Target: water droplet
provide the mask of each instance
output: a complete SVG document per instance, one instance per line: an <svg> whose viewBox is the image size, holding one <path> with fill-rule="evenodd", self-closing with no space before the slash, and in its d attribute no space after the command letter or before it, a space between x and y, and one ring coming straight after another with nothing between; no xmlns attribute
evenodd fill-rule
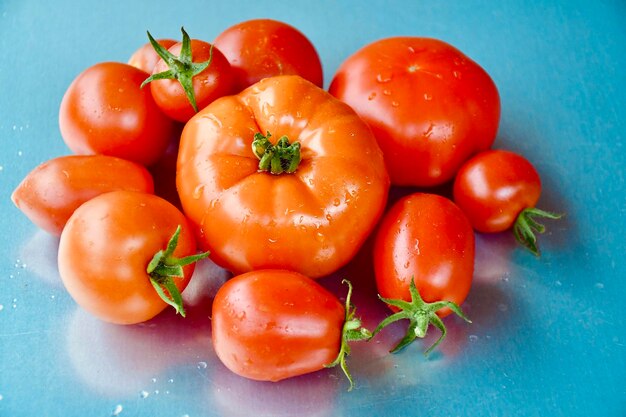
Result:
<svg viewBox="0 0 626 417"><path fill-rule="evenodd" d="M342 203L341 202L339 198L335 198L333 202L333 205L337 207L338 206Z"/></svg>
<svg viewBox="0 0 626 417"><path fill-rule="evenodd" d="M154 393L156 395L157 395L161 392L159 390L155 390Z"/></svg>
<svg viewBox="0 0 626 417"><path fill-rule="evenodd" d="M205 187L205 185L203 184L199 184L199 185L195 187L193 192L192 194L192 198L195 199L199 199L201 196Z"/></svg>
<svg viewBox="0 0 626 417"><path fill-rule="evenodd" d="M153 378L151 379L152 383L156 383L157 381L157 379L155 378Z"/></svg>
<svg viewBox="0 0 626 417"><path fill-rule="evenodd" d="M392 79L392 75L391 73L387 73L383 74L384 73L379 73L376 78L376 80L380 83L386 83L391 81Z"/></svg>
<svg viewBox="0 0 626 417"><path fill-rule="evenodd" d="M0 172L3 171L4 167L0 165Z"/></svg>
<svg viewBox="0 0 626 417"><path fill-rule="evenodd" d="M149 392L144 390L142 390L139 395L140 397L140 398L144 399L148 397L149 396Z"/></svg>
<svg viewBox="0 0 626 417"><path fill-rule="evenodd" d="M478 336L474 335L469 335L469 340L472 342L476 342L478 340Z"/></svg>
<svg viewBox="0 0 626 417"><path fill-rule="evenodd" d="M460 72L455 70L454 72L453 70L453 76L458 79L462 78L461 77L461 73Z"/></svg>
<svg viewBox="0 0 626 417"><path fill-rule="evenodd" d="M190 417L189 414L185 414L180 417Z"/></svg>
<svg viewBox="0 0 626 417"><path fill-rule="evenodd" d="M399 102L395 101L392 101L391 103L392 107L399 107Z"/></svg>
<svg viewBox="0 0 626 417"><path fill-rule="evenodd" d="M332 216L330 214L326 214L325 218L330 222L332 221Z"/></svg>
<svg viewBox="0 0 626 417"><path fill-rule="evenodd" d="M408 46L408 49L410 53L415 53L415 49L411 46Z"/></svg>
<svg viewBox="0 0 626 417"><path fill-rule="evenodd" d="M174 381L174 379L170 379L169 378L168 383L173 383Z"/></svg>
<svg viewBox="0 0 626 417"><path fill-rule="evenodd" d="M279 240L278 239L268 238L268 242L271 243L275 243Z"/></svg>
<svg viewBox="0 0 626 417"><path fill-rule="evenodd" d="M0 310L1 312L4 308L4 307L1 303L0 305Z"/></svg>
<svg viewBox="0 0 626 417"><path fill-rule="evenodd" d="M604 288L604 284L600 282L598 282L594 285L596 289L602 289Z"/></svg>
<svg viewBox="0 0 626 417"><path fill-rule="evenodd" d="M504 282L508 282L509 280L509 276L505 274L505 275L502 276L501 280Z"/></svg>
<svg viewBox="0 0 626 417"><path fill-rule="evenodd" d="M387 96L391 95L391 91L387 89L385 89L384 91L383 89L383 94Z"/></svg>
<svg viewBox="0 0 626 417"><path fill-rule="evenodd" d="M558 281L555 281L555 285L559 287L562 286L562 282L560 280L556 280Z"/></svg>
<svg viewBox="0 0 626 417"><path fill-rule="evenodd" d="M3 400L3 395L0 394L0 401Z"/></svg>
<svg viewBox="0 0 626 417"><path fill-rule="evenodd" d="M408 269L410 266L410 262L408 261L402 266L406 269Z"/></svg>
<svg viewBox="0 0 626 417"><path fill-rule="evenodd" d="M324 242L325 238L324 234L318 231L315 237L318 242Z"/></svg>
<svg viewBox="0 0 626 417"><path fill-rule="evenodd" d="M199 361L201 362L198 362L197 367L199 369L206 369L208 365L207 364L207 363L203 361Z"/></svg>
<svg viewBox="0 0 626 417"><path fill-rule="evenodd" d="M423 98L424 96L424 100L428 101L432 100L432 96L430 94L426 93L424 93Z"/></svg>
<svg viewBox="0 0 626 417"><path fill-rule="evenodd" d="M122 413L123 409L122 405L120 404L118 404L115 408L112 413L112 416L117 416Z"/></svg>
<svg viewBox="0 0 626 417"><path fill-rule="evenodd" d="M377 95L377 93L376 92L372 92L368 97L368 101L369 99L370 101L374 99Z"/></svg>

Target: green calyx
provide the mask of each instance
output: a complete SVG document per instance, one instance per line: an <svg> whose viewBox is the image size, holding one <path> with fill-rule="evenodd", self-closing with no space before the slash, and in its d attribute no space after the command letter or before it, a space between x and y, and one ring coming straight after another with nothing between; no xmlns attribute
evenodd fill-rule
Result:
<svg viewBox="0 0 626 417"><path fill-rule="evenodd" d="M397 353L414 341L418 337L423 339L426 335L429 325L432 324L440 330L441 334L437 341L425 351L425 356L431 353L446 336L446 328L442 320L437 316L436 312L443 308L448 308L460 317L469 323L472 323L465 315L457 304L449 301L439 301L431 303L425 302L421 297L416 287L413 276L409 286L411 298L411 302L395 299L389 299L378 296L383 302L400 309L397 313L390 315L381 322L372 333L371 339L385 327L394 322L403 319L409 320L409 326L404 337L390 352Z"/></svg>
<svg viewBox="0 0 626 417"><path fill-rule="evenodd" d="M362 326L362 322L356 315L356 308L351 304L352 285L349 281L344 279L342 282L348 285L348 291L345 303L345 318L342 330L342 335L340 349L338 354L334 361L328 364L324 365L327 369L339 365L349 381L350 385L348 391L351 391L354 387L354 381L347 367L346 358L350 353L350 347L349 342L366 340L372 337L371 332Z"/></svg>
<svg viewBox="0 0 626 417"><path fill-rule="evenodd" d="M211 45L209 60L195 64L192 59L191 42L190 38L184 28L181 28L183 37L181 51L178 57L175 56L156 41L148 31L147 34L150 42L156 52L161 58L168 65L169 69L159 73L153 74L145 80L141 85L142 89L147 84L155 80L168 79L176 79L181 85L187 97L195 112L198 112L193 86L193 77L199 74L209 66L212 60L213 54L213 45Z"/></svg>
<svg viewBox="0 0 626 417"><path fill-rule="evenodd" d="M284 173L294 173L298 167L301 160L301 146L299 142L290 143L288 136L282 136L275 145L271 143L269 139L272 135L268 131L265 136L260 133L255 133L252 145L252 151L259 160L259 170L272 173L276 175Z"/></svg>
<svg viewBox="0 0 626 417"><path fill-rule="evenodd" d="M532 252L534 255L539 256L536 233L545 233L545 226L535 220L536 217L556 220L562 218L563 214L554 213L535 208L525 208L518 216L513 226L513 232L516 239L520 244Z"/></svg>
<svg viewBox="0 0 626 417"><path fill-rule="evenodd" d="M174 278L181 278L184 276L183 267L196 262L209 256L209 252L205 252L200 254L179 258L174 257L173 253L178 245L178 241L181 230L180 224L168 242L165 250L161 250L156 253L148 265L146 271L150 277L150 281L157 293L163 301L175 308L176 312L185 318L185 311L181 294L174 282Z"/></svg>

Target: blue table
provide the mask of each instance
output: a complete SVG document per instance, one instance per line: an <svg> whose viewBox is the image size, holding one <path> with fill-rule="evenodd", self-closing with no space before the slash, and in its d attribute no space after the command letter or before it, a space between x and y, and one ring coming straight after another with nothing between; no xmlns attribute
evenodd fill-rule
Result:
<svg viewBox="0 0 626 417"><path fill-rule="evenodd" d="M0 237L0 416L249 416L253 415L358 416L622 416L626 415L626 325L623 305L626 292L626 146L626 3L620 0L551 2L423 1L251 1L205 2L190 0L175 8L171 2L65 1L3 0L0 4L0 141ZM183 322L168 312L143 325L126 327L103 324L80 310L63 289L56 267L57 240L36 229L11 203L8 196L21 179L40 162L69 152L62 142L57 125L58 106L65 89L80 71L99 61L126 61L135 48L144 43L146 29L159 37L178 37L181 24L195 37L210 40L231 24L256 17L269 17L292 23L313 40L324 64L326 86L339 64L356 49L378 38L395 35L422 35L447 40L477 61L492 75L502 96L502 121L495 147L512 149L526 155L537 167L545 183L540 208L567 212L565 220L549 223L549 232L541 238L542 257L538 259L515 245L510 235L478 236L475 282L464 307L474 324L468 325L454 317L447 318L449 337L428 359L422 355L423 343L395 355L385 354L402 332L402 323L385 332L378 342L356 345L350 360L357 387L349 394L339 370L325 371L277 384L247 381L230 373L217 360L211 348L208 305L226 274L206 261L185 296L192 316ZM386 312L376 300L372 286L362 285L354 301L367 312L366 325L374 325ZM321 281L335 292L343 291L335 276ZM361 273L369 279L368 271L347 268L342 275ZM358 255L367 262L367 251Z"/></svg>

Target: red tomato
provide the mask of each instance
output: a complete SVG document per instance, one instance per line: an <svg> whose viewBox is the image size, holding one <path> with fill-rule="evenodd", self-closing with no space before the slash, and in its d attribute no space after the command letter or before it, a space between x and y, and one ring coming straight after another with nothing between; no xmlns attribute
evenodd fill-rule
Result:
<svg viewBox="0 0 626 417"><path fill-rule="evenodd" d="M236 95L219 99L200 112L186 124L181 137L177 173L177 186L185 213L198 228L200 245L211 251L213 262L237 274L257 269L286 269L298 271L310 277L320 277L331 273L347 263L354 255L370 233L384 209L388 188L388 178L381 153L369 128L347 105L335 99L326 92L298 76L279 76L266 79ZM265 143L272 148L266 155L280 156L298 149L299 164L293 173L281 161L260 159L252 148L258 133L271 132L271 138ZM285 172L273 174L259 169L264 163ZM283 136L300 145L284 148Z"/></svg>
<svg viewBox="0 0 626 417"><path fill-rule="evenodd" d="M532 218L536 217L557 218L562 216L534 208L541 194L541 183L539 175L531 163L520 155L509 151L499 150L490 150L478 154L465 163L459 171L454 182L453 190L454 200L465 213L476 231L491 233L503 231L513 227L518 240L532 252L538 254L534 232L541 233L546 229Z"/></svg>
<svg viewBox="0 0 626 417"><path fill-rule="evenodd" d="M152 73L153 70L160 58L154 49L152 45L148 42L135 51L129 59L128 64L137 68L149 74ZM167 49L177 43L177 40L167 39L160 39L156 41L166 49Z"/></svg>
<svg viewBox="0 0 626 417"><path fill-rule="evenodd" d="M398 37L379 40L363 48L350 57L341 65L330 86L330 93L352 106L371 127L384 153L392 184L400 185L433 186L450 180L464 161L476 152L490 148L496 136L500 114L500 104L498 92L493 81L481 67L454 47L436 39L408 37Z"/></svg>
<svg viewBox="0 0 626 417"><path fill-rule="evenodd" d="M238 276L228 281L219 289L213 302L212 317L212 338L215 351L218 357L231 371L246 378L265 381L275 381L316 371L343 361L349 350L346 344L348 340L364 339L369 336L369 332L360 330L360 321L353 317L353 310L346 315L346 310L333 294L316 282L296 272L281 270L258 270ZM351 289L345 304L350 306ZM353 339L347 332L357 332Z"/></svg>
<svg viewBox="0 0 626 417"><path fill-rule="evenodd" d="M152 177L145 167L122 159L101 155L93 155L85 156L74 155L55 158L40 165L27 175L14 191L11 197L15 204L34 224L52 234L58 236L74 211L83 203L100 194L116 190L128 190L152 193L154 189Z"/></svg>
<svg viewBox="0 0 626 417"><path fill-rule="evenodd" d="M224 54L229 61L235 75L238 92L264 78L280 75L298 75L310 81L321 88L323 84L323 70L318 54L310 40L303 34L295 28L285 23L269 19L256 19L239 23L227 29L216 38L214 43Z"/></svg>
<svg viewBox="0 0 626 417"><path fill-rule="evenodd" d="M81 205L70 218L61 235L58 258L59 271L64 285L74 300L83 308L104 321L122 324L132 324L145 321L155 316L169 304L178 304L178 311L182 313L180 293L187 285L193 272L193 264L187 263L197 260L195 239L183 214L167 201L151 194L128 191L114 191L96 197ZM174 269L171 275L167 275L167 269ZM180 232L176 238L175 232L179 226ZM160 261L158 266L154 265L155 259ZM163 297L164 290L170 295Z"/></svg>
<svg viewBox="0 0 626 417"><path fill-rule="evenodd" d="M452 312L461 313L456 306L462 304L469 292L472 282L474 263L474 235L471 225L461 210L451 201L443 197L432 194L415 193L401 199L393 205L383 218L375 239L374 250L374 266L377 287L380 295L391 307L394 311L402 310L395 315L395 319L407 318L419 326L413 330L412 340L403 340L396 350L411 342L416 336L423 337L430 322L446 333L440 318ZM412 301L413 307L408 307L392 302L393 300ZM411 286L414 282L415 291L411 291ZM375 333L383 327L379 326Z"/></svg>
<svg viewBox="0 0 626 417"><path fill-rule="evenodd" d="M148 74L129 65L120 63L107 62L97 64L87 69L74 80L64 95L60 108L59 119L61 133L65 142L75 154L102 154L119 157L146 165L154 164L165 151L173 131L173 122L162 113L154 101L149 90L139 88Z"/></svg>

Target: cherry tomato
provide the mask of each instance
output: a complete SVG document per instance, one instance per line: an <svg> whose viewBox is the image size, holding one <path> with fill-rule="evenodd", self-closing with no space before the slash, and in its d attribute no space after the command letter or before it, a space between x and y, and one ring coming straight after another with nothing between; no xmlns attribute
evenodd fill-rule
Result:
<svg viewBox="0 0 626 417"><path fill-rule="evenodd" d="M165 151L173 131L173 121L162 113L154 101L149 90L139 88L143 81L148 75L139 69L123 63L106 62L97 64L84 71L70 85L63 98L60 108L59 118L61 134L68 147L76 154L102 154L119 157L145 165L150 165L156 162Z"/></svg>
<svg viewBox="0 0 626 417"><path fill-rule="evenodd" d="M171 303L183 315L180 293L187 285L193 272L193 262L197 260L195 239L183 214L171 204L156 195L130 191L114 191L96 197L81 205L70 218L61 234L58 258L59 271L64 285L74 300L87 311L104 321L122 324L131 324L145 321L155 316Z"/></svg>
<svg viewBox="0 0 626 417"><path fill-rule="evenodd" d="M154 49L152 45L148 42L135 51L129 59L128 64L137 68L149 74L151 74L155 66L160 58ZM167 39L158 39L157 43L167 49L177 43L177 40Z"/></svg>
<svg viewBox="0 0 626 417"><path fill-rule="evenodd" d="M227 29L216 38L214 43L224 54L229 61L235 75L238 92L264 78L280 75L298 75L310 81L319 87L323 87L323 70L318 54L310 40L303 34L295 28L285 23L269 19L255 19L239 23Z"/></svg>
<svg viewBox="0 0 626 417"><path fill-rule="evenodd" d="M348 312L335 296L315 281L299 273L283 270L259 270L237 276L224 284L218 291L213 302L212 317L212 338L215 352L224 365L236 374L251 379L266 381L275 381L316 371L345 360L347 341L366 339L370 333L360 329L360 321L354 318L354 310L350 308L351 286L346 301ZM346 376L352 381L347 371Z"/></svg>
<svg viewBox="0 0 626 417"><path fill-rule="evenodd" d="M465 213L476 231L489 233L500 232L513 227L517 240L534 253L538 254L535 232L543 233L545 227L535 221L533 217L543 217L553 219L560 218L559 214L547 212L534 208L541 194L541 181L539 175L533 165L521 155L509 151L499 150L490 150L479 153L464 164L459 171L455 179L453 189L454 200Z"/></svg>
<svg viewBox="0 0 626 417"><path fill-rule="evenodd" d="M445 333L445 327L439 318L454 312L464 317L458 306L466 299L472 283L474 263L474 235L471 225L463 213L452 201L434 194L414 193L401 199L392 206L381 221L374 243L374 267L379 295L398 313L377 327L374 334L390 322L401 319L409 319L412 323L406 336L394 350L400 350L418 336L425 337L427 325L431 322ZM412 302L408 307L406 302Z"/></svg>
<svg viewBox="0 0 626 417"><path fill-rule="evenodd" d="M154 189L152 177L144 166L118 158L101 155L93 155L85 156L73 155L55 158L40 165L27 175L14 191L11 197L15 204L34 224L52 234L59 236L68 219L81 204L100 194L116 190L128 190L152 193Z"/></svg>
<svg viewBox="0 0 626 417"><path fill-rule="evenodd" d="M211 251L213 262L237 274L257 269L290 269L315 278L329 274L345 264L352 258L372 230L384 208L388 190L388 179L382 155L369 128L348 106L299 76L279 76L265 79L239 94L219 99L200 112L186 124L181 137L177 170L177 185L184 211L199 230L199 241L202 247ZM262 136L270 131L270 138Z"/></svg>
<svg viewBox="0 0 626 417"><path fill-rule="evenodd" d="M371 127L384 153L392 184L400 185L433 186L451 180L462 163L474 153L490 148L496 136L500 114L500 100L495 84L483 69L457 49L439 40L413 37L394 37L380 40L366 46L347 59L340 67L330 85L329 92L352 106Z"/></svg>

